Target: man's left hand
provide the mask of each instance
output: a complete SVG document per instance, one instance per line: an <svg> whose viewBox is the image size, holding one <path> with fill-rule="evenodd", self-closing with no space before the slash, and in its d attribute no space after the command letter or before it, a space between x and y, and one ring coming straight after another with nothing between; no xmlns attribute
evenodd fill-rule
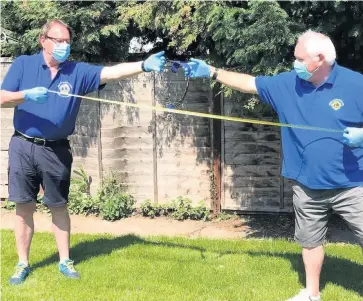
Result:
<svg viewBox="0 0 363 301"><path fill-rule="evenodd" d="M160 72L163 70L166 60L164 54L166 52L162 51L161 52L154 54L148 57L143 63L143 70L147 72L155 71Z"/></svg>
<svg viewBox="0 0 363 301"><path fill-rule="evenodd" d="M363 128L359 128L347 127L344 131L343 138L344 136L343 142L348 145L352 147L358 147L363 146Z"/></svg>
<svg viewBox="0 0 363 301"><path fill-rule="evenodd" d="M185 77L196 78L209 78L210 76L210 67L205 61L197 59L192 58L189 60L191 61L186 64L187 68L183 66L185 71Z"/></svg>

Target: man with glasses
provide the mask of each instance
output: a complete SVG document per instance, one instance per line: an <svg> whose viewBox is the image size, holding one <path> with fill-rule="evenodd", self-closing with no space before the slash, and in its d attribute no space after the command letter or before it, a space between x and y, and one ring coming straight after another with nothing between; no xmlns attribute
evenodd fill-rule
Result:
<svg viewBox="0 0 363 301"><path fill-rule="evenodd" d="M9 200L16 202L15 231L16 243L19 260L14 274L10 279L10 284L19 284L23 282L30 272L29 257L30 246L34 231L34 225L33 214L36 208L36 200L41 184L44 191L43 201L50 209L52 216L52 227L55 237L60 259L59 264L59 270L68 278L80 278L69 255L70 241L70 220L67 208L71 170L73 158L67 137L73 133L81 99L66 94L83 95L93 92L103 85L110 81L130 77L141 73L154 71L161 72L165 63L164 51L153 55L144 61L129 63L122 63L114 66L106 67L79 62L66 61L70 53L71 33L69 26L59 20L52 20L43 26L39 40L42 50L34 55L24 55L15 59L4 79L1 88L1 107L14 107L14 125L15 131L9 146ZM49 93L48 90L62 93Z"/></svg>

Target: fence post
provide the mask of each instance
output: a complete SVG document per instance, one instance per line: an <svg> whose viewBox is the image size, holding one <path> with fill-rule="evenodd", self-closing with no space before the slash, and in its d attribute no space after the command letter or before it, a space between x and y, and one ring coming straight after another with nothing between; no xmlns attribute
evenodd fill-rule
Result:
<svg viewBox="0 0 363 301"><path fill-rule="evenodd" d="M156 111L152 109L152 129L153 149L153 178L154 198L154 202L158 204L158 179L157 162L158 158L157 153L157 128L156 121L157 123L156 116ZM154 72L153 71L152 80L153 85L152 92L152 105L155 106L156 104L156 77Z"/></svg>
<svg viewBox="0 0 363 301"><path fill-rule="evenodd" d="M221 146L221 128L222 120L213 119L211 122L212 129L211 133L212 147L213 176L211 185L212 189L212 209L214 217L218 215L221 211ZM220 84L216 84L212 91L212 114L221 115L221 94L218 93L220 89Z"/></svg>
<svg viewBox="0 0 363 301"><path fill-rule="evenodd" d="M280 135L280 140L279 157L279 173L280 187L279 191L280 203L280 209L284 209L285 208L284 195L284 178L281 174L282 170L282 160L283 156L282 151L281 131L279 131Z"/></svg>
<svg viewBox="0 0 363 301"><path fill-rule="evenodd" d="M101 102L98 102L98 131L97 135L98 147L98 157L99 175L99 183L102 184L103 176L103 171L102 152L102 146L101 139L102 125L101 121L102 115L101 111L102 107ZM100 89L98 89L97 92L97 98L100 98Z"/></svg>

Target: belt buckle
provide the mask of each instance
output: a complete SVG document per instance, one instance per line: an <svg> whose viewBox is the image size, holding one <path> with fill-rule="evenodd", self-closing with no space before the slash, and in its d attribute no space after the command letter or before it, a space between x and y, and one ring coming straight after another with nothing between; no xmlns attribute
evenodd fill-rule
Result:
<svg viewBox="0 0 363 301"><path fill-rule="evenodd" d="M45 146L46 142L46 140L41 138L34 138L34 142L35 144Z"/></svg>

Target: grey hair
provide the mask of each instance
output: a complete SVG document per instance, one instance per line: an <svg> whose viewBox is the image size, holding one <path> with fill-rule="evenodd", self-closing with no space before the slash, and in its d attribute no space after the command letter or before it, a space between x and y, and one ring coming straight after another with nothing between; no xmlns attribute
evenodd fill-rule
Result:
<svg viewBox="0 0 363 301"><path fill-rule="evenodd" d="M54 19L49 21L42 26L40 36L47 36L48 33L53 26L57 24L60 25L64 26L68 31L70 35L71 38L72 36L72 31L70 27L64 22L58 19Z"/></svg>
<svg viewBox="0 0 363 301"><path fill-rule="evenodd" d="M323 54L325 58L325 61L331 65L333 65L336 59L336 51L335 47L333 43L329 37L321 33L316 32L311 30L309 30L300 35L298 40L304 43L307 51L311 57L319 54Z"/></svg>

